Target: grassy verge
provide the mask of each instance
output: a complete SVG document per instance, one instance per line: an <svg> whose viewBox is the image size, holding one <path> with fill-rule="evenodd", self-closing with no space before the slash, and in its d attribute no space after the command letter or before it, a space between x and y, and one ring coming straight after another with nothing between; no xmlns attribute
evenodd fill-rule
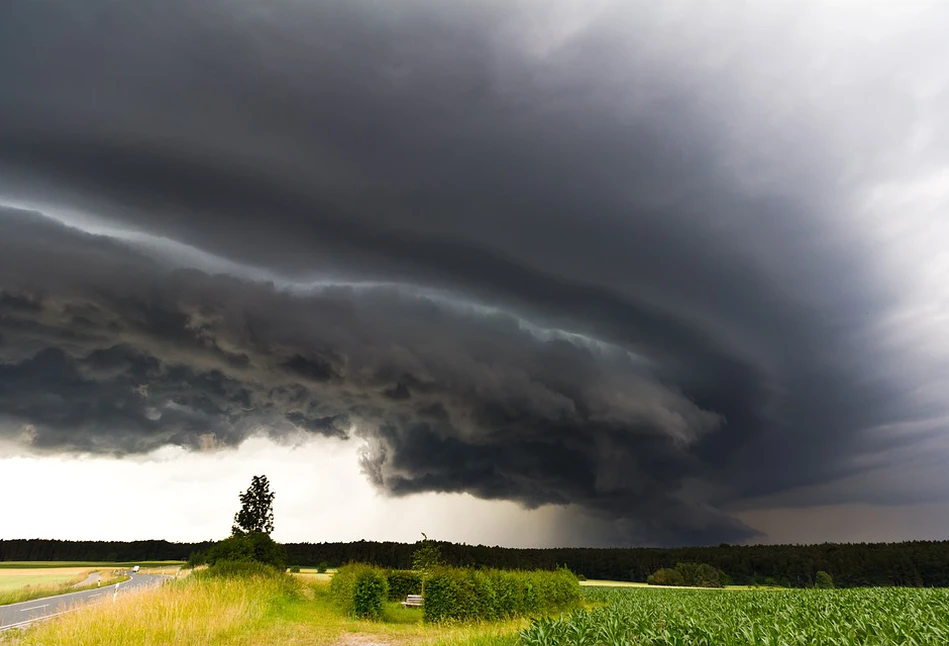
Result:
<svg viewBox="0 0 949 646"><path fill-rule="evenodd" d="M115 602L103 603L41 623L21 632L0 633L0 645L37 646L41 644L69 644L75 646L161 645L181 644L235 646L261 646L289 644L315 646L405 646L417 644L432 646L514 646L517 631L528 624L523 620L476 623L448 623L434 626L422 623L422 612L403 608L395 601L386 605L383 621L358 621L343 616L330 598L329 587L325 582L287 576L224 579L198 573L156 589L126 593Z"/></svg>

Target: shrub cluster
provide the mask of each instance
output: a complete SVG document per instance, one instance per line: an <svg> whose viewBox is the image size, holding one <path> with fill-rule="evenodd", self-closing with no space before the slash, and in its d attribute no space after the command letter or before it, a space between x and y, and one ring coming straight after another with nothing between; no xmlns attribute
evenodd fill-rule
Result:
<svg viewBox="0 0 949 646"><path fill-rule="evenodd" d="M661 568L647 578L647 583L651 585L684 586L719 588L724 587L728 581L727 575L720 570L708 564L701 563L679 562L675 568Z"/></svg>
<svg viewBox="0 0 949 646"><path fill-rule="evenodd" d="M286 558L283 547L275 542L269 535L259 532L253 532L234 535L213 544L203 552L192 554L188 564L192 566L203 564L214 565L222 561L237 562L254 562L263 563L284 571Z"/></svg>
<svg viewBox="0 0 949 646"><path fill-rule="evenodd" d="M301 591L300 582L295 578L288 575L282 570L270 565L255 561L233 561L221 560L210 566L205 570L196 572L185 580L227 582L236 584L240 586L270 586L279 591L283 597L297 597Z"/></svg>
<svg viewBox="0 0 949 646"><path fill-rule="evenodd" d="M206 570L200 573L196 573L195 576L213 578L248 578L252 577L275 578L283 576L283 571L264 563L244 560L240 561L218 560Z"/></svg>
<svg viewBox="0 0 949 646"><path fill-rule="evenodd" d="M390 570L385 571L388 585L388 599L391 601L404 601L408 595L412 594L416 595L421 594L422 588L422 575L418 572L410 570Z"/></svg>
<svg viewBox="0 0 949 646"><path fill-rule="evenodd" d="M578 578L568 570L562 569L555 571L510 571L479 569L437 568L425 582L424 620L434 622L449 619L497 619L539 612L551 612L574 608L580 601L580 588Z"/></svg>
<svg viewBox="0 0 949 646"><path fill-rule="evenodd" d="M379 568L365 564L353 563L340 568L333 577L331 584L331 594L336 602L346 614L357 618L376 619L381 619L383 615L385 604L388 598L388 585L385 571Z"/></svg>

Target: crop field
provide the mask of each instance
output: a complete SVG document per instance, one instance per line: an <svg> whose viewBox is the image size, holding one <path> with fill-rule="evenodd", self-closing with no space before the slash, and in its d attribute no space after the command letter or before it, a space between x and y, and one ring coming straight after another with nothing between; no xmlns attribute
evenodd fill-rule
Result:
<svg viewBox="0 0 949 646"><path fill-rule="evenodd" d="M142 561L120 562L86 561L0 561L0 574L6 569L32 569L69 568L98 569L109 568L114 569L125 568L138 565L142 567L152 567L159 568L184 565L185 561Z"/></svg>
<svg viewBox="0 0 949 646"><path fill-rule="evenodd" d="M0 593L7 592L28 586L57 586L68 583L81 581L93 570L89 568L75 567L65 568L5 568L0 571Z"/></svg>
<svg viewBox="0 0 949 646"><path fill-rule="evenodd" d="M839 590L797 590L739 591L630 588L585 588L584 597L593 607L556 618L535 619L520 635L520 646L597 646L658 645L693 646L802 646L816 644L839 646L949 645L949 589L884 588Z"/></svg>

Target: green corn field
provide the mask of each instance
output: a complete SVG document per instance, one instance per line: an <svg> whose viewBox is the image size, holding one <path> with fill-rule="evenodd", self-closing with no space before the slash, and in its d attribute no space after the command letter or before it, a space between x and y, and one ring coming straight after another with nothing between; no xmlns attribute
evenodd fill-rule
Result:
<svg viewBox="0 0 949 646"><path fill-rule="evenodd" d="M536 619L518 635L521 646L636 646L663 645L686 646L760 646L949 645L949 589L869 588L838 590L782 590L740 591L632 588L586 588L584 596L590 608L551 618Z"/></svg>

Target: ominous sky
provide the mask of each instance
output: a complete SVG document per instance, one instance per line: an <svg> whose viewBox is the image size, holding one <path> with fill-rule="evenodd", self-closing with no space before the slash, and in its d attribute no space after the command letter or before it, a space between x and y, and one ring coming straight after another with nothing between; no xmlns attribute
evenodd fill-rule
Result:
<svg viewBox="0 0 949 646"><path fill-rule="evenodd" d="M21 505L0 536L203 539L226 530L238 490L266 468L278 492L277 537L284 540L415 539L420 530L474 543L602 545L949 538L949 326L949 9L941 2L692 2L190 0L5 0L0 6L0 483L8 490L31 478L50 484ZM148 502L160 523L64 520L84 499L103 508Z"/></svg>

